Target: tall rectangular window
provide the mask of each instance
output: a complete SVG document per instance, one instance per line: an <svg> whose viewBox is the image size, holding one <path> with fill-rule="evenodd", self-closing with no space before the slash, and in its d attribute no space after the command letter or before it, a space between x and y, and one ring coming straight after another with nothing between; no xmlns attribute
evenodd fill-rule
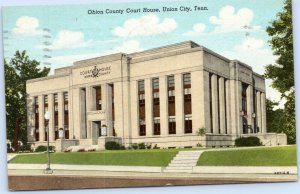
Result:
<svg viewBox="0 0 300 194"><path fill-rule="evenodd" d="M154 135L160 135L160 118L156 118L158 117L154 118L154 122L153 120L154 124Z"/></svg>
<svg viewBox="0 0 300 194"><path fill-rule="evenodd" d="M247 91L248 85L244 83L242 83L242 90L241 94L242 98L242 110L244 115L243 118L243 133L248 133L248 123L246 117L245 119L245 115L247 115Z"/></svg>
<svg viewBox="0 0 300 194"><path fill-rule="evenodd" d="M176 134L176 120L174 116L170 116L168 120L169 124L169 134Z"/></svg>
<svg viewBox="0 0 300 194"><path fill-rule="evenodd" d="M138 95L139 117L139 134L140 136L144 136L146 135L146 131L145 114L145 93L144 80L140 80L139 82L138 80Z"/></svg>
<svg viewBox="0 0 300 194"><path fill-rule="evenodd" d="M217 76L217 104L218 118L218 122L219 130L218 128L219 134L221 133L220 120L220 95L219 97L220 91L220 85L219 84L220 76Z"/></svg>
<svg viewBox="0 0 300 194"><path fill-rule="evenodd" d="M58 139L59 138L58 129L58 94L54 94L54 123L55 135L55 139Z"/></svg>
<svg viewBox="0 0 300 194"><path fill-rule="evenodd" d="M190 115L185 115L184 121L185 120L184 124L185 128L185 133L192 133L192 116Z"/></svg>
<svg viewBox="0 0 300 194"><path fill-rule="evenodd" d="M169 126L169 134L176 134L176 128L175 113L176 115L175 108L175 84L174 75L170 75L169 77L168 75L168 109L169 123L168 128Z"/></svg>
<svg viewBox="0 0 300 194"><path fill-rule="evenodd" d="M187 74L183 74L183 80L184 98L184 106L185 124L185 130L184 128L185 133L192 133L192 117L191 100L192 96L191 95L191 74L189 73L185 73ZM189 118L188 119L188 120L185 119Z"/></svg>
<svg viewBox="0 0 300 194"><path fill-rule="evenodd" d="M38 97L34 97L34 101L35 115L35 140L38 141L39 141L39 106Z"/></svg>
<svg viewBox="0 0 300 194"><path fill-rule="evenodd" d="M213 133L213 126L214 128L213 123L212 107L212 78L213 74L211 73L209 73L209 95L210 111L210 119L211 129L211 133Z"/></svg>
<svg viewBox="0 0 300 194"><path fill-rule="evenodd" d="M159 89L159 78L153 78L152 81L152 85L153 103L153 117L156 118L153 122L154 122L154 126L153 124L154 130L154 135L160 135L160 119L159 121L160 113L160 106Z"/></svg>
<svg viewBox="0 0 300 194"><path fill-rule="evenodd" d="M96 103L95 101L96 106L96 110L102 110L102 99L101 86L98 86L94 87L96 94Z"/></svg>
<svg viewBox="0 0 300 194"><path fill-rule="evenodd" d="M65 92L63 94L63 98L64 114L64 125L65 135L65 139L69 139L69 110L68 112L69 108L68 110L69 99L68 94L69 93Z"/></svg>
<svg viewBox="0 0 300 194"><path fill-rule="evenodd" d="M48 136L47 134L49 129L49 125L48 124L49 120L44 119L45 134L45 138L44 141L47 141ZM48 95L45 95L44 98L44 116L47 111L48 113Z"/></svg>

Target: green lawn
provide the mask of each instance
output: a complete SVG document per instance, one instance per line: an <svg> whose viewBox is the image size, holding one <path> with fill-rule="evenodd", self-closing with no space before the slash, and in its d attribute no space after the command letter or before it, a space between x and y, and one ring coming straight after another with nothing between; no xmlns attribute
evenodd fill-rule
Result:
<svg viewBox="0 0 300 194"><path fill-rule="evenodd" d="M218 151L204 152L198 161L197 165L200 166L297 166L296 153L296 146L288 146L286 147L261 148L253 149L238 150Z"/></svg>
<svg viewBox="0 0 300 194"><path fill-rule="evenodd" d="M170 149L168 150L132 150L110 151L88 152L82 152L60 153L55 153L51 154L51 164L68 164L103 165L113 165L136 166L167 166L174 156L177 154L178 150L174 149ZM39 154L21 154L9 162L12 163L35 164L45 164L47 161L47 153L41 153Z"/></svg>

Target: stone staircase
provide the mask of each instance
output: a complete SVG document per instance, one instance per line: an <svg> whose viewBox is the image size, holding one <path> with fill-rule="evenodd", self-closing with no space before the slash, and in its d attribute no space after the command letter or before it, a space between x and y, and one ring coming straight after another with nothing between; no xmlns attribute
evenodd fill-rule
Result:
<svg viewBox="0 0 300 194"><path fill-rule="evenodd" d="M163 172L180 172L191 173L193 169L193 167L197 165L197 162L200 156L203 152L202 150L196 150L194 151L179 151L178 153L172 160L164 170Z"/></svg>

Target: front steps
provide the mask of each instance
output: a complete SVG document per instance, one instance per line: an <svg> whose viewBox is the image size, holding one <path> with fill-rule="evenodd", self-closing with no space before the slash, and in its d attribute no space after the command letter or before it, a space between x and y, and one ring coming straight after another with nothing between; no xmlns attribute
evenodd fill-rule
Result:
<svg viewBox="0 0 300 194"><path fill-rule="evenodd" d="M180 172L191 173L193 169L193 167L197 165L197 162L200 156L203 152L202 150L197 150L195 151L179 151L178 153L168 165L164 170L163 172Z"/></svg>

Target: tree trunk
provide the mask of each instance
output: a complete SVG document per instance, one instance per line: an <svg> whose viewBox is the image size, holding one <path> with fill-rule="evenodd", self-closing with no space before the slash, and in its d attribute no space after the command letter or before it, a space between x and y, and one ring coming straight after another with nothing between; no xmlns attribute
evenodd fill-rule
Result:
<svg viewBox="0 0 300 194"><path fill-rule="evenodd" d="M19 142L20 126L21 122L20 124L20 120L19 116L17 116L16 121L15 129L14 138L14 144L15 152L19 152L19 145L18 141Z"/></svg>

